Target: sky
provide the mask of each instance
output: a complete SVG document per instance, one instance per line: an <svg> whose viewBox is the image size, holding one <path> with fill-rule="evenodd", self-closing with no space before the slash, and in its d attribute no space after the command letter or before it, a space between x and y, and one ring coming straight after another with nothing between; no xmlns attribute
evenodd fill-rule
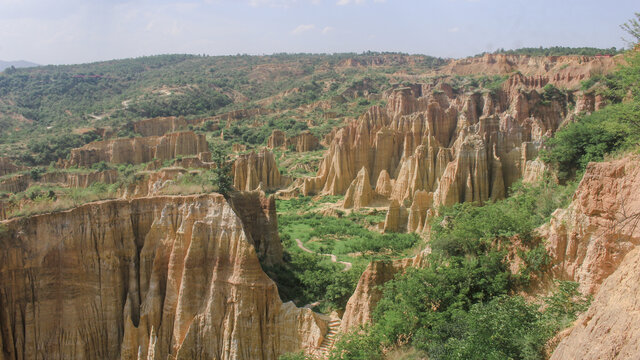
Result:
<svg viewBox="0 0 640 360"><path fill-rule="evenodd" d="M618 27L640 11L640 2L636 0L500 0L179 0L0 0L0 60L25 60L43 64L70 64L171 53L182 53L215 55L291 53L305 52L314 53L389 51L459 58L501 48L510 49L522 47L559 46L623 47L625 43L620 39L626 34Z"/></svg>

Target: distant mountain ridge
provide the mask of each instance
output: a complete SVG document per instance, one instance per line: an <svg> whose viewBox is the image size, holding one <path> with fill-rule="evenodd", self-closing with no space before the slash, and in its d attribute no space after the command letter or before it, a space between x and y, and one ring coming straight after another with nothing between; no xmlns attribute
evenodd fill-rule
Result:
<svg viewBox="0 0 640 360"><path fill-rule="evenodd" d="M2 71L7 68L13 66L16 68L21 68L39 66L39 64L38 64L23 60L11 61L6 61L0 60L0 71Z"/></svg>

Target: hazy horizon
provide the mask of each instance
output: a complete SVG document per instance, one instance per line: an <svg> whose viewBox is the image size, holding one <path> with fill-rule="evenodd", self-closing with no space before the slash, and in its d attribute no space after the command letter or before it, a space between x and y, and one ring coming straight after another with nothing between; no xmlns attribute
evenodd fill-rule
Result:
<svg viewBox="0 0 640 360"><path fill-rule="evenodd" d="M241 0L161 1L141 0L64 0L54 3L43 3L33 0L0 0L0 60L9 61L23 60L41 64L72 64L175 53L216 55L269 55L277 53L361 53L365 51L411 53L447 58L459 58L503 48L566 46L577 47L619 48L625 45L621 38L626 34L618 27L640 9L636 1L622 1L602 10L602 2L569 0L563 2L543 0L534 3L517 0L436 0L428 1L406 0Z"/></svg>

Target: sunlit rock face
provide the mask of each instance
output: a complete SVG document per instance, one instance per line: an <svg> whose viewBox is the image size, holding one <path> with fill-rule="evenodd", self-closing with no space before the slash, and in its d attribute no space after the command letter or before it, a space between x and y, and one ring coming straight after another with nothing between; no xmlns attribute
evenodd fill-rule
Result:
<svg viewBox="0 0 640 360"><path fill-rule="evenodd" d="M399 207L413 208L412 216L405 216L401 223L393 223L386 227L390 230L395 228L418 232L423 231L427 218L427 209L462 202L482 202L504 198L510 185L524 177L531 181L541 176L545 165L535 161L543 140L554 133L561 124L572 116L568 109L567 98L546 99L541 96L541 87L549 82L543 78L533 78L514 73L500 88L491 92L487 90L468 92L453 89L447 83L421 84L395 88L383 94L387 102L386 107L375 106L346 126L330 134L328 148L315 177L297 180L284 194L311 194L346 195L344 205L354 207L354 186L367 191L361 184L362 172L366 172L375 197L384 199L390 204L395 200ZM416 204L416 194L422 194Z"/></svg>
<svg viewBox="0 0 640 360"><path fill-rule="evenodd" d="M62 212L40 215L4 222L0 236L0 340L0 359L30 359L43 358L66 359L277 359L280 354L320 346L327 329L326 321L309 310L298 309L292 303L282 304L276 286L262 271L257 255L273 256L273 251L253 238L251 226L259 227L261 220L243 220L242 216L251 215L251 211L235 212L234 207L247 205L252 195L245 199L237 199L233 208L221 195L153 197L96 202ZM255 214L263 212L258 201Z"/></svg>

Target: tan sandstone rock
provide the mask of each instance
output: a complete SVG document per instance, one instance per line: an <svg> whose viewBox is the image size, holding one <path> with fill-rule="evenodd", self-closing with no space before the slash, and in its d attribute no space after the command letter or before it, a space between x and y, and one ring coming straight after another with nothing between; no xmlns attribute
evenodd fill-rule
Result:
<svg viewBox="0 0 640 360"><path fill-rule="evenodd" d="M366 168L364 166L359 172L357 177L353 181L346 192L343 204L343 208L351 208L358 209L369 205L373 199L373 191L370 184L369 174Z"/></svg>
<svg viewBox="0 0 640 360"><path fill-rule="evenodd" d="M262 271L245 225L221 195L198 195L106 201L84 205L72 210L4 222L0 240L0 300L3 314L0 318L0 353L4 359L50 358L79 359L191 359L195 358L224 359L277 359L281 353L319 347L327 330L326 319L308 310L295 308L292 303L282 304L275 284Z"/></svg>

